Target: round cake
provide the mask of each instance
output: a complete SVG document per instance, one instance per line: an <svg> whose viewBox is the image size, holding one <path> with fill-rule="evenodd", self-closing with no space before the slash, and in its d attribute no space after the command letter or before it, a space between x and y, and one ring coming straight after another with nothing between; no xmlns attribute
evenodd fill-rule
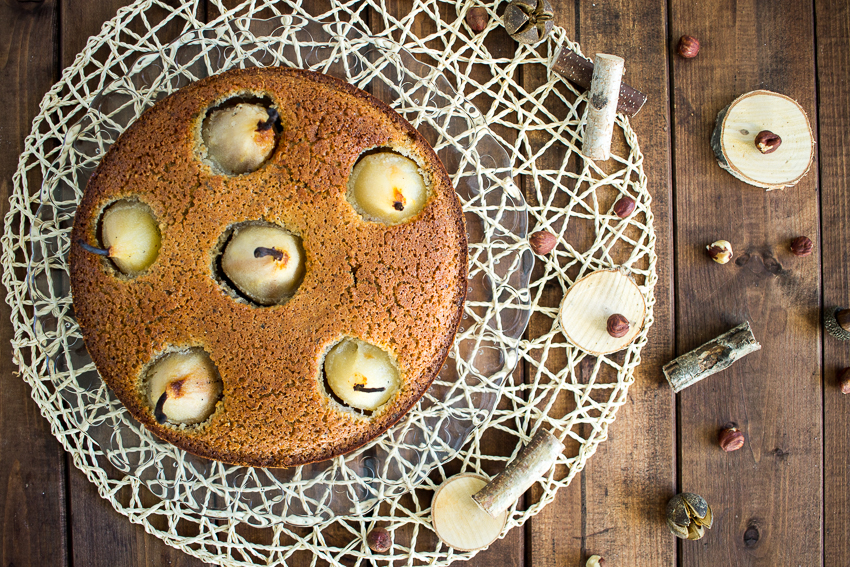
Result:
<svg viewBox="0 0 850 567"><path fill-rule="evenodd" d="M380 100L336 78L297 69L272 68L230 71L189 85L151 107L113 144L90 179L77 210L69 255L74 308L88 349L102 377L135 418L156 435L192 453L229 463L275 468L310 463L343 454L378 436L405 414L425 392L445 362L463 310L467 276L467 245L462 209L446 171L424 137Z"/></svg>

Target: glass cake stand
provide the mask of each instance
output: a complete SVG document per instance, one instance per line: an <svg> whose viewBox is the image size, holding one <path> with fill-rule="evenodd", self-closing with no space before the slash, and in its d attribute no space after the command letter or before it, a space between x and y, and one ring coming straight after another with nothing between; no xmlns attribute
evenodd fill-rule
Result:
<svg viewBox="0 0 850 567"><path fill-rule="evenodd" d="M477 109L454 91L441 73L389 40L368 37L345 23L322 24L299 16L283 16L270 19L238 19L227 25L187 32L163 51L140 56L123 75L102 86L89 101L80 101L80 120L68 130L59 156L51 165L42 185L36 220L31 229L32 250L26 275L34 310L34 331L49 361L41 380L49 381L56 394L52 402L68 428L85 434L87 458L101 465L100 474L143 486L153 498L189 514L215 519L239 517L245 523L265 528L274 518L292 525L311 526L337 516L364 515L383 499L395 497L416 487L434 468L455 457L474 429L485 425L500 396L500 387L518 362L517 345L530 316L529 279L533 261L528 248L515 246L527 238L526 202L512 180L508 155L490 132ZM168 94L193 81L230 69L257 66L293 66L335 75L387 102L427 138L448 170L463 205L469 240L469 276L467 305L450 357L427 393L400 423L362 448L331 460L287 469L267 469L228 465L191 455L153 436L135 420L102 381L86 350L73 311L67 263L73 219L88 178L110 145L143 111Z"/></svg>

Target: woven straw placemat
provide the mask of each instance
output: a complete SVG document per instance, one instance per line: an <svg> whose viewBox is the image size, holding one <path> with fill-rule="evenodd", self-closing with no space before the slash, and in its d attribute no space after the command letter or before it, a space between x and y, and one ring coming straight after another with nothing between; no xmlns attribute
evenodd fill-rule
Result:
<svg viewBox="0 0 850 567"><path fill-rule="evenodd" d="M547 69L560 44L579 51L559 27L539 46L519 46L511 58L495 56L483 43L488 34L501 33L494 4L417 1L397 19L379 1L351 4L334 0L325 14L309 13L297 2L248 1L229 11L221 6L203 23L201 0L185 2L177 9L149 0L123 8L86 47L44 99L20 161L2 242L3 281L12 310L14 356L54 434L101 493L120 512L166 542L208 562L229 565L285 564L301 554L336 564L382 563L443 565L473 555L444 546L430 528L430 500L437 485L456 472L497 473L540 426L552 430L568 446L554 470L539 482L523 508L511 508L505 533L540 511L581 469L606 435L618 407L624 403L652 318L656 282L653 222L637 139L626 118L619 116L613 160L599 166L577 152L586 100L577 89ZM134 422L101 382L82 345L67 286L67 237L84 181L101 154L129 122L160 96L204 75L232 67L281 64L313 68L342 76L390 102L429 137L457 183L470 229L470 303L453 355L430 393L405 422L363 450L322 464L283 470L232 467L199 459L157 441ZM576 280L597 269L621 266L631 271L647 301L647 322L635 343L618 354L593 357L568 344L559 330L557 314L563 292ZM515 183L525 188L530 230L547 229L560 236L558 248L532 268L526 239L526 207ZM394 535L394 545L387 555L376 555L365 545L365 534L378 523ZM468 9L481 4L491 19L485 32L475 35L462 19ZM637 212L622 221L610 210L621 194L637 200Z"/></svg>

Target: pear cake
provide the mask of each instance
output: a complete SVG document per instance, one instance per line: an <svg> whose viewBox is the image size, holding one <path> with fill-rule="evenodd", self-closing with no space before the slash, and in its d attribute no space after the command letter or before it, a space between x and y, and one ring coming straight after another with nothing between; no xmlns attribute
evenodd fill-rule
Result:
<svg viewBox="0 0 850 567"><path fill-rule="evenodd" d="M463 212L448 175L433 149L411 125L378 99L336 78L297 69L268 68L231 71L188 85L149 108L113 144L90 179L79 204L71 236L70 269L74 308L87 348L104 380L135 418L157 436L191 453L228 463L253 466L284 467L320 461L351 451L377 436L401 418L425 392L445 362L463 310L467 280L467 246Z"/></svg>

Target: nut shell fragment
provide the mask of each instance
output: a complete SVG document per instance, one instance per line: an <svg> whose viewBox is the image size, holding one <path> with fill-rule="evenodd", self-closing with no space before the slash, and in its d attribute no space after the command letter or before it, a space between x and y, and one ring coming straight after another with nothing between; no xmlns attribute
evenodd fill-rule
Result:
<svg viewBox="0 0 850 567"><path fill-rule="evenodd" d="M632 197L624 196L617 201L617 202L614 206L613 211L619 218L624 219L631 215L634 211L636 207L636 202Z"/></svg>
<svg viewBox="0 0 850 567"><path fill-rule="evenodd" d="M839 340L850 341L850 309L839 307L829 309L825 310L823 320L825 329L834 337Z"/></svg>
<svg viewBox="0 0 850 567"><path fill-rule="evenodd" d="M798 236L791 241L790 248L792 252L795 256L803 257L811 254L813 250L813 243L811 239L805 236Z"/></svg>
<svg viewBox="0 0 850 567"><path fill-rule="evenodd" d="M711 509L707 503L701 496L691 493L682 493L671 498L667 505L667 524L673 534L682 539L696 540L702 538L706 528L710 529L713 524L713 515Z"/></svg>
<svg viewBox="0 0 850 567"><path fill-rule="evenodd" d="M489 19L486 8L479 6L470 9L467 13L465 19L471 30L476 33L482 32L486 27Z"/></svg>
<svg viewBox="0 0 850 567"><path fill-rule="evenodd" d="M763 130L757 134L754 140L757 149L763 154L769 154L774 152L780 147L782 140L780 136L768 130Z"/></svg>
<svg viewBox="0 0 850 567"><path fill-rule="evenodd" d="M511 37L518 42L531 45L542 41L550 33L554 26L553 18L554 14L551 4L548 0L513 0L507 7L503 16L503 22L506 30Z"/></svg>
<svg viewBox="0 0 850 567"><path fill-rule="evenodd" d="M723 240L719 240L714 242L706 247L707 252L713 261L720 264L726 264L731 260L733 253L731 245L728 241Z"/></svg>
<svg viewBox="0 0 850 567"><path fill-rule="evenodd" d="M606 329L609 335L615 338L620 338L628 334L630 327L629 320L622 315L614 313L608 319L606 325Z"/></svg>

